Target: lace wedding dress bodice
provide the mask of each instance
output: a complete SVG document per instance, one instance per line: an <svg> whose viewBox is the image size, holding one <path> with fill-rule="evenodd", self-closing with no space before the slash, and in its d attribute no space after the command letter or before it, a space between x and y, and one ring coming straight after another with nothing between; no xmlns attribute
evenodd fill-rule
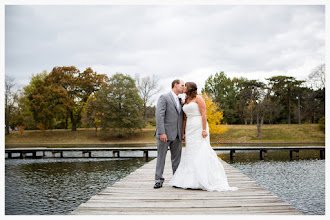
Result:
<svg viewBox="0 0 330 220"><path fill-rule="evenodd" d="M209 129L207 124L207 130L208 136L205 138L202 137L202 131L203 131L201 114L199 110L198 104L194 102L190 102L189 104L184 105L182 109L187 117L185 133L186 137L185 139L186 143L185 151L181 158L179 166L169 183L172 186L183 188L201 189L209 191L220 191L237 190L237 187L229 187L225 171L219 158L216 153L212 148L210 144Z"/></svg>
<svg viewBox="0 0 330 220"><path fill-rule="evenodd" d="M190 102L190 103L183 106L183 110L187 117L186 128L185 132L186 136L186 151L195 150L193 149L198 150L200 146L203 142L210 142L209 139L210 141L209 135L204 139L202 136L203 127L202 126L202 119L201 114L199 110L198 104L195 102ZM206 129L207 127L207 133L209 133L209 128L207 123Z"/></svg>
<svg viewBox="0 0 330 220"><path fill-rule="evenodd" d="M185 104L183 107L183 110L188 118L195 116L201 116L201 114L199 110L198 105L196 102L190 102L189 104Z"/></svg>

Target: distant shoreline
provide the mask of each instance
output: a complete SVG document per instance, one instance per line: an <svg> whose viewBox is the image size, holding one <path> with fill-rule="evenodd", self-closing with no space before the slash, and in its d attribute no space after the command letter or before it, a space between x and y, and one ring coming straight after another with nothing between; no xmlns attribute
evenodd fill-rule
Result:
<svg viewBox="0 0 330 220"><path fill-rule="evenodd" d="M108 137L103 137L101 131L95 132L95 129L87 129L81 128L76 131L72 131L64 129L54 130L48 130L44 132L35 130L33 131L25 131L21 134L17 131L12 132L8 135L5 136L5 142L6 148L13 147L28 147L49 146L56 147L61 146L65 147L72 146L100 147L137 146L156 146L156 139L154 135L156 127L150 126L141 130L138 130L124 138L120 138L115 136L111 136L111 132L106 133ZM211 134L211 145L218 145L290 145L325 145L325 133L319 129L318 124L293 124L289 125L285 124L279 125L264 125L262 128L262 138L257 137L257 130L255 125L221 125L227 128L226 132L219 134Z"/></svg>

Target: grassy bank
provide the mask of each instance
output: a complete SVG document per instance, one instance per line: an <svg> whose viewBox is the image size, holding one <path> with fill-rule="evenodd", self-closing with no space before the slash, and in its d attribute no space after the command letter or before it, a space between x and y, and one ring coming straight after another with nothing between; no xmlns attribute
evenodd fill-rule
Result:
<svg viewBox="0 0 330 220"><path fill-rule="evenodd" d="M219 135L211 135L211 142L232 143L261 143L263 142L282 143L295 142L293 143L308 142L325 142L325 134L321 131L319 129L317 124L303 124L299 125L295 124L289 125L283 124L285 125L264 125L262 128L262 138L256 138L257 130L256 125L227 125L228 131ZM18 132L11 132L11 134L5 136L5 140L6 144L31 143L57 143L80 144L124 143L155 143L154 133L155 129L154 127L148 127L140 131L138 131L126 138L119 138L113 137L106 140L102 140L99 135L95 135L95 129L78 129L78 131L64 130L57 130L47 131L43 133L39 131L24 131L22 135Z"/></svg>
<svg viewBox="0 0 330 220"><path fill-rule="evenodd" d="M318 124L282 124L278 125L262 125L262 137L260 138L257 137L257 129L256 125L227 125L228 131L224 133L219 135L215 135L211 136L211 141L218 142L227 142L225 143L234 142L239 143L250 142L254 143L259 142L272 142L276 143L299 142L325 142L325 136L324 132L319 130Z"/></svg>

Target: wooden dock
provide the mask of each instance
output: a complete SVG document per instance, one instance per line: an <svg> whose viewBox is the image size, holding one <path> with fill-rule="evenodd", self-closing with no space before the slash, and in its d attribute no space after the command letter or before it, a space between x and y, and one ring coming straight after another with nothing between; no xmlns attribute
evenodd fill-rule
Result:
<svg viewBox="0 0 330 220"><path fill-rule="evenodd" d="M112 152L112 158L120 157L120 152L135 151L139 151L143 152L143 156L147 159L150 151L157 151L157 147L153 144L148 144L145 146L142 144L123 146L111 144L112 145L102 144L87 144L83 145L67 144L40 144L35 146L32 144L6 144L5 153L8 156L4 158L14 159L15 158L19 159L32 158L36 159L39 158L47 158L46 154L47 152L51 153L52 158L58 157L63 158L71 158L63 153L72 152L81 152L81 157L83 158L87 157L92 158L94 152ZM267 159L267 152L277 150L286 151L290 151L290 159L293 159L293 152L295 152L296 159L299 159L299 151L304 150L316 150L320 151L320 158L323 159L325 158L325 146L223 146L219 147L212 147L216 151L230 151L230 158L233 162L235 160L235 156L237 151L259 151L260 159ZM17 156L13 156L14 154L19 155Z"/></svg>
<svg viewBox="0 0 330 220"><path fill-rule="evenodd" d="M286 215L300 215L302 214L286 202L282 201L279 197L266 190L237 169L222 161L227 174L229 185L239 187L238 191L218 192L209 192L201 190L186 190L172 187L167 184L172 176L170 157L170 152L168 152L164 173L165 181L163 187L159 189L154 189L154 175L156 164L156 158L114 184L106 188L86 202L81 204L71 215L183 215L221 215L228 214L232 215L243 214L264 215L268 214L273 215L277 214Z"/></svg>

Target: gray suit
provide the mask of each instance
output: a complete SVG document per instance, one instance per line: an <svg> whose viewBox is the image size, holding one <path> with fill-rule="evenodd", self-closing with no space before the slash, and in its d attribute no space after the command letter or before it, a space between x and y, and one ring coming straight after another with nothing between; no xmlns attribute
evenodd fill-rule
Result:
<svg viewBox="0 0 330 220"><path fill-rule="evenodd" d="M171 154L172 170L174 174L180 162L181 157L182 143L182 132L183 118L183 114L182 107L180 112L172 95L171 92L162 95L159 97L156 108L156 120L157 128L155 134L156 139L157 137L157 160L155 176L155 182L163 183L164 181L163 174L166 156L168 147L170 147ZM160 134L166 134L168 141L165 143L160 140Z"/></svg>

